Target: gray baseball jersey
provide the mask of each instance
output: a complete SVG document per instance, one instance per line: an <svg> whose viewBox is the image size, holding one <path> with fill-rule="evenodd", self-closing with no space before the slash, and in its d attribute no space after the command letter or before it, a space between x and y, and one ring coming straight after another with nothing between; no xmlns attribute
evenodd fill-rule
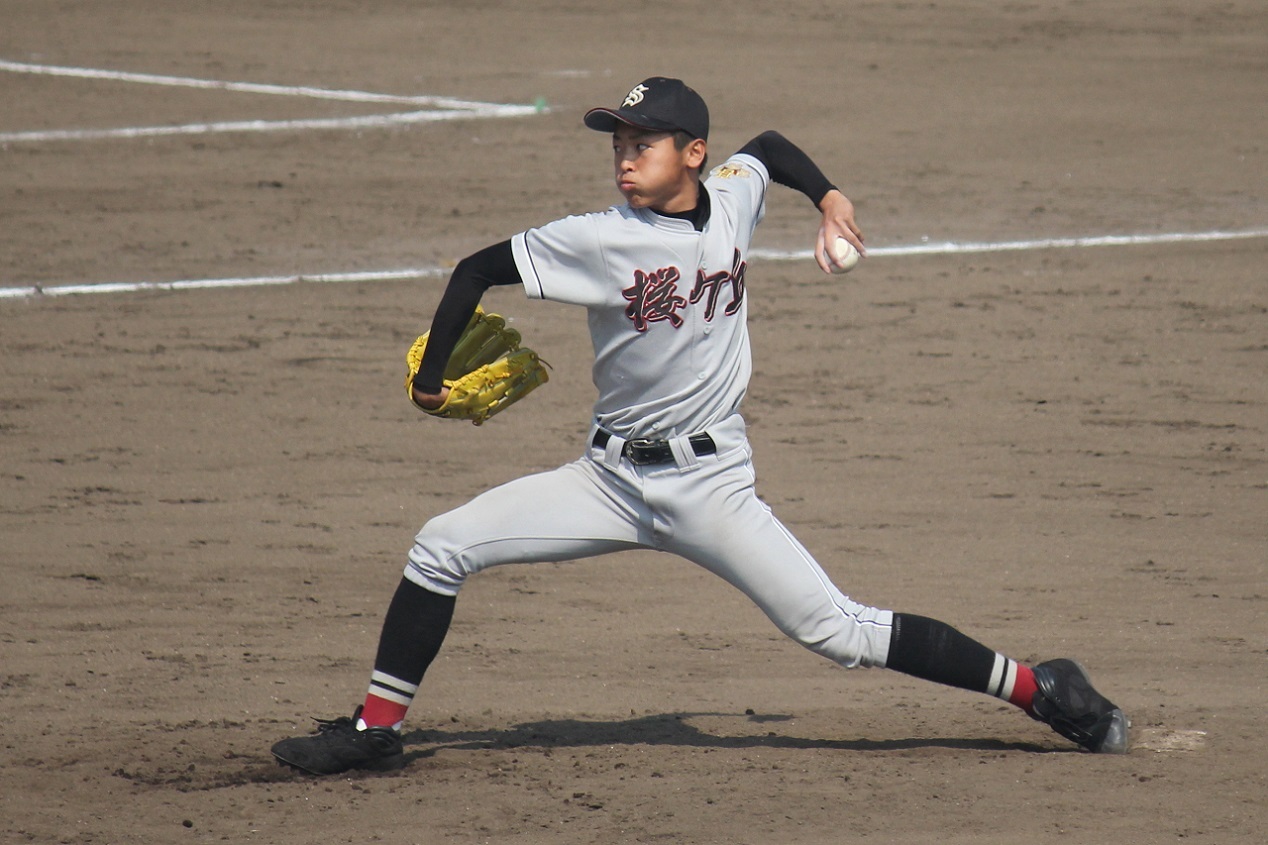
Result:
<svg viewBox="0 0 1268 845"><path fill-rule="evenodd" d="M598 393L594 416L602 428L624 437L661 439L704 431L737 412L752 372L746 320L745 279L747 254L753 231L762 218L769 176L763 164L750 156L736 155L702 184L709 194L712 214L703 232L697 232L690 222L623 205L604 212L568 217L513 237L512 248L528 297L586 306L595 355L593 376Z"/></svg>

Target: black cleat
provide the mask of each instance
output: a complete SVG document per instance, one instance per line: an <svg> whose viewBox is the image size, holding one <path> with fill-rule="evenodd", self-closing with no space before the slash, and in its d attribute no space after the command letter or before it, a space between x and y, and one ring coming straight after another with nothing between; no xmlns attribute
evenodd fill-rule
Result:
<svg viewBox="0 0 1268 845"><path fill-rule="evenodd" d="M1130 723L1123 711L1095 690L1085 669L1074 660L1056 659L1034 666L1033 671L1038 690L1033 697L1033 717L1050 725L1053 730L1093 753L1118 754L1127 753L1129 742L1128 731Z"/></svg>
<svg viewBox="0 0 1268 845"><path fill-rule="evenodd" d="M315 775L337 774L353 769L376 771L392 771L404 767L405 761L402 742L398 732L388 727L370 727L362 731L357 729L356 724L362 710L359 706L352 717L342 717L332 720L316 719L318 732L310 736L285 739L275 744L270 751L281 763Z"/></svg>

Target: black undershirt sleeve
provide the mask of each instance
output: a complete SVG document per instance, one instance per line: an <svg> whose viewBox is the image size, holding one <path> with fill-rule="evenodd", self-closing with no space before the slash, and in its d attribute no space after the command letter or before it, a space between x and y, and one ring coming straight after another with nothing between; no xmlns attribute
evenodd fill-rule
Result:
<svg viewBox="0 0 1268 845"><path fill-rule="evenodd" d="M484 294L491 286L523 283L515 261L509 239L476 252L459 262L452 275L434 316L428 341L419 370L411 382L422 393L437 394L443 386L443 374L449 358Z"/></svg>
<svg viewBox="0 0 1268 845"><path fill-rule="evenodd" d="M773 181L794 189L806 195L817 207L827 193L835 187L806 153L778 132L769 129L746 144L739 152L755 157L767 167Z"/></svg>

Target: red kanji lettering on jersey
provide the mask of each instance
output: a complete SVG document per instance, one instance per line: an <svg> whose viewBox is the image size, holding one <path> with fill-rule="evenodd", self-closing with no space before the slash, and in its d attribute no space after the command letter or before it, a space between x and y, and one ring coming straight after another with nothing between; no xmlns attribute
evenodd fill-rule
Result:
<svg viewBox="0 0 1268 845"><path fill-rule="evenodd" d="M646 331L649 323L668 320L675 329L683 324L683 319L676 312L687 305L687 300L677 294L677 284L682 275L677 267L667 267L649 274L637 269L634 274L634 285L622 291L624 298L631 302L625 309L626 316L633 321L635 329L640 332Z"/></svg>
<svg viewBox="0 0 1268 845"><path fill-rule="evenodd" d="M740 250L735 249L732 270L706 275L702 269L697 272L696 284L690 295L690 302L694 304L707 295L704 319L711 321L715 315L716 307L723 285L729 282L732 298L724 311L725 315L730 316L736 313L741 306L745 292L745 279L747 264L742 259Z"/></svg>

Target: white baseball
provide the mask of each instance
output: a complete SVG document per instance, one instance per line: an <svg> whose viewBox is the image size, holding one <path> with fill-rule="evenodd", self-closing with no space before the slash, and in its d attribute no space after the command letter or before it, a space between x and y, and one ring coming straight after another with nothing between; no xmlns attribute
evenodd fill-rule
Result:
<svg viewBox="0 0 1268 845"><path fill-rule="evenodd" d="M828 259L835 259L835 261L830 260L830 266L833 273L839 274L848 272L856 266L860 258L860 254L854 246L843 237L838 236L829 251Z"/></svg>

